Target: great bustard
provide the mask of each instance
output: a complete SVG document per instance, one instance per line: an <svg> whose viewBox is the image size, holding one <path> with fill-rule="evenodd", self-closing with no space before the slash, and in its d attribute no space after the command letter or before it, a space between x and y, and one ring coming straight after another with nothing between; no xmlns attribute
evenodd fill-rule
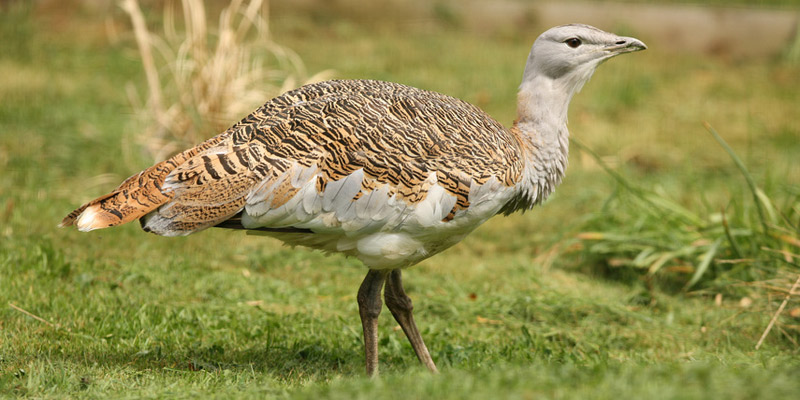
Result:
<svg viewBox="0 0 800 400"><path fill-rule="evenodd" d="M346 254L360 259L369 269L357 295L364 336L367 374L377 372L377 319L382 307L380 295L385 282L385 303L406 334L419 360L432 371L437 371L413 319L411 301L402 288L401 270L452 246L492 216L530 208L548 198L565 173L568 151L567 110L571 98L587 82L598 65L613 56L647 48L640 40L612 34L587 25L573 24L553 28L540 35L531 47L518 96L518 119L507 129L477 107L455 98L394 83L365 80L328 81L304 86L273 99L223 133L126 179L119 187L71 212L60 225L75 225L83 232L139 220L145 231L167 236L187 235L210 227L256 230L290 244Z"/></svg>

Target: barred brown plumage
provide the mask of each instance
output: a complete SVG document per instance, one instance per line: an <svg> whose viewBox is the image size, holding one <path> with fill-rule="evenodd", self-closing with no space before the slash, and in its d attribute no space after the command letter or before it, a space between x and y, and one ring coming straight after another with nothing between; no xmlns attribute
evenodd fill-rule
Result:
<svg viewBox="0 0 800 400"><path fill-rule="evenodd" d="M381 310L380 291L386 283L385 302L409 338L420 361L433 371L437 370L413 320L410 300L403 291L400 271L453 245L493 215L530 208L546 199L560 181L566 168L568 145L566 119L568 103L601 62L616 55L646 48L636 39L617 36L586 25L567 25L549 29L535 41L528 59L518 98L518 119L509 130L475 106L450 96L394 83L369 80L326 81L301 87L271 100L221 134L128 178L117 189L74 210L62 222L62 226L77 225L81 231L110 227L139 219L145 231L168 236L185 235L214 226L246 230L277 238L285 242L358 257L370 269L357 297L364 331L368 374L377 371L377 316Z"/></svg>

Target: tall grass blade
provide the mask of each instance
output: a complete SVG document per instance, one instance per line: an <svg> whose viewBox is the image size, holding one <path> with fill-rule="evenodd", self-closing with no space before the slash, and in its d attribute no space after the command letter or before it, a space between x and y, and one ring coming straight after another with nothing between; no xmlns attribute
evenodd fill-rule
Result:
<svg viewBox="0 0 800 400"><path fill-rule="evenodd" d="M707 271L709 266L713 260L717 253L722 242L722 238L718 238L714 243L709 249L702 257L701 261L698 265L692 277L686 285L684 289L689 289L697 283Z"/></svg>
<svg viewBox="0 0 800 400"><path fill-rule="evenodd" d="M633 193L639 194L640 189L632 185L623 177L618 173L612 169L603 161L599 155L581 141L574 137L570 137L570 141L579 149L590 155L598 164L602 169L624 187Z"/></svg>
<svg viewBox="0 0 800 400"><path fill-rule="evenodd" d="M761 196L759 194L760 190L746 167L742 161L734 151L727 143L708 122L703 122L704 126L714 138L723 148L729 155L744 177L753 196L754 201L762 227L762 229L764 234L769 234L769 229L766 217L765 216Z"/></svg>
<svg viewBox="0 0 800 400"><path fill-rule="evenodd" d="M666 214L670 214L678 217L684 219L686 223L697 226L702 225L703 220L695 214L678 204L656 194L645 190L636 186L631 183L620 174L608 166L597 153L576 138L570 138L571 142L579 149L587 153L597 162L600 167L621 185L641 200L646 203L662 215Z"/></svg>
<svg viewBox="0 0 800 400"><path fill-rule="evenodd" d="M720 211L721 218L721 222L727 239L731 246L732 251L733 251L736 258L739 259L743 258L743 253L738 244L733 237L727 219L725 210L724 209Z"/></svg>

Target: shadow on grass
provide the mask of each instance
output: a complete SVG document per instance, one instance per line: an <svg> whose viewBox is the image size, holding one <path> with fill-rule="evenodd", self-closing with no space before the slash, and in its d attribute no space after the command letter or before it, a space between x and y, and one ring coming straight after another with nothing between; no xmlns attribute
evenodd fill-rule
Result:
<svg viewBox="0 0 800 400"><path fill-rule="evenodd" d="M264 345L254 344L239 348L234 345L218 344L201 344L196 342L185 347L156 345L147 350L135 352L110 344L61 352L50 356L52 360L60 360L70 363L103 367L110 369L132 369L140 371L149 371L158 370L180 372L197 372L204 371L214 373L225 371L265 373L283 380L292 380L299 376L341 374L349 375L358 373L363 367L363 357L360 349L348 344L343 346L326 339L304 338L282 338L292 342L288 344L269 344L265 338Z"/></svg>

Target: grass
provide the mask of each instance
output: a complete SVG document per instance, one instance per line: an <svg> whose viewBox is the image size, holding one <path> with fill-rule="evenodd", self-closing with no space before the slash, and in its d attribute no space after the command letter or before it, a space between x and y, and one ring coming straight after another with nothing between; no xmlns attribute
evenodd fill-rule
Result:
<svg viewBox="0 0 800 400"><path fill-rule="evenodd" d="M799 271L793 251L800 246L800 227L797 223L797 194L786 193L785 209L777 209L772 200L758 187L744 164L712 126L706 124L707 129L729 155L740 170L752 197L750 206L734 202L718 210L707 210L705 215L698 214L669 199L666 195L637 187L603 163L597 154L580 143L575 142L581 150L589 153L618 183L628 197L614 195L606 203L604 209L587 227L604 226L610 231L602 232L594 231L581 233L578 237L586 243L590 253L596 253L613 267L626 266L645 269L650 277L662 272L666 263L684 264L671 267L674 271L691 273L691 278L686 279L684 289L689 289L703 281L722 289L734 279L746 282L757 281L760 273L772 276L782 273L793 275ZM621 215L637 218L635 222L618 220ZM717 274L711 273L708 268L712 263L720 269ZM612 210L622 204L627 210ZM734 276L722 277L728 272L738 273ZM618 258L627 253L629 258ZM725 271L723 264L729 264ZM696 264L691 259L699 259Z"/></svg>
<svg viewBox="0 0 800 400"><path fill-rule="evenodd" d="M0 37L15 39L0 41L0 316L0 395L42 398L236 397L247 398L467 398L792 398L800 388L796 300L791 300L759 350L753 349L796 276L797 268L761 246L788 252L794 264L798 251L789 241L752 239L762 228L751 190L739 170L701 123L708 120L740 158L756 186L769 198L777 214L773 222L765 209L769 230L796 228L798 218L800 127L794 117L800 83L799 66L781 59L735 61L659 53L657 47L604 64L571 106L570 129L599 159L575 148L566 180L551 201L534 212L491 220L458 246L411 269L405 275L426 342L443 373L437 377L426 374L387 311L380 318L381 379L365 379L355 292L365 272L355 260L286 248L273 241L225 231L210 231L184 238L162 238L142 233L135 224L88 234L54 228L65 213L149 164L150 159L124 139L138 128L124 88L131 81L140 92L147 88L132 33L109 42L106 26L128 33L125 12L114 8L106 21L80 9L54 13L15 5L0 10ZM339 78L382 78L444 92L478 104L504 123L514 119L514 93L531 40L543 27L531 26L498 36L466 32L435 21L417 29L371 21L294 13L288 8L271 19L275 40L300 53L309 71L336 69ZM706 237L688 257L671 259L649 280L646 268L625 263L640 253L591 251L592 242L575 240L585 232L649 233L657 244L684 247ZM733 250L719 216L723 209L739 250L763 264L724 264L717 255L694 285L686 287L697 269L701 259L720 237L719 255ZM641 194L698 217L661 223ZM627 189L602 169L606 164L634 190ZM781 233L796 239L797 230ZM740 270L723 274L732 265Z"/></svg>

